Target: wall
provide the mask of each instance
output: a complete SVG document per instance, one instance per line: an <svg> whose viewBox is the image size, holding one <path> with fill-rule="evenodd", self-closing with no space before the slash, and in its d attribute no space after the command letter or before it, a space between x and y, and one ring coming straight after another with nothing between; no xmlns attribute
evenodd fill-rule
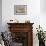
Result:
<svg viewBox="0 0 46 46"><path fill-rule="evenodd" d="M0 31L2 31L2 0L0 0Z"/></svg>
<svg viewBox="0 0 46 46"><path fill-rule="evenodd" d="M23 22L27 19L28 21L28 18L31 22L38 23L39 23L39 19L41 18L39 18L40 12L40 0L39 1L37 0L34 1L34 0L29 1L31 0L26 1L28 0L18 0L20 1L14 0L3 0L2 3L2 22L4 27L8 21L11 19L15 19L20 20L18 21ZM20 4L23 5L21 4L26 4L27 6L27 15L19 15L21 16L17 15L14 15L14 5L18 4L16 5ZM7 29L5 27L3 28ZM18 19L18 18L19 18L20 19ZM26 19L25 20L25 18L26 18ZM37 20L38 20L38 21L37 22Z"/></svg>
<svg viewBox="0 0 46 46"><path fill-rule="evenodd" d="M38 40L36 36L36 26L37 28L40 23L44 30L46 29L45 26L46 28L46 21L45 23L46 17L46 16L42 11L41 13L43 6L44 8L44 4L42 7L43 2L42 1L44 0L39 1L41 0L18 0L20 1L16 0L2 0L2 23L3 29L1 30L6 31L8 30L8 27L7 22L12 19L16 19L20 21L18 22L25 22L25 20L30 20L31 23L34 23L33 28L33 37L34 35L33 40L33 44L34 46L38 46ZM17 4L26 5L27 5L27 15L14 15L14 5L19 5Z"/></svg>
<svg viewBox="0 0 46 46"><path fill-rule="evenodd" d="M45 22L46 18L46 0L40 0L40 23L43 28L44 31L46 31L46 20Z"/></svg>
<svg viewBox="0 0 46 46"><path fill-rule="evenodd" d="M42 13L46 13L46 0L40 0L40 8Z"/></svg>

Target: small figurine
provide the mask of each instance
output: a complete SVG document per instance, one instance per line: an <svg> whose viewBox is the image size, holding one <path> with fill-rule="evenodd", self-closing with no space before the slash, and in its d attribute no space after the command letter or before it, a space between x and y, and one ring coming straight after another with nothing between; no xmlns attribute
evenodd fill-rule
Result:
<svg viewBox="0 0 46 46"><path fill-rule="evenodd" d="M26 20L25 23L30 23L30 20Z"/></svg>

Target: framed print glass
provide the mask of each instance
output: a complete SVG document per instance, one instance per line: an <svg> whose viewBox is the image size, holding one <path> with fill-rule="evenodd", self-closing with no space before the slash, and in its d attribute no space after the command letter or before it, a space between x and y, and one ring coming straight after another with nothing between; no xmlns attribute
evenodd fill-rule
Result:
<svg viewBox="0 0 46 46"><path fill-rule="evenodd" d="M14 15L26 15L27 13L27 5L14 5Z"/></svg>

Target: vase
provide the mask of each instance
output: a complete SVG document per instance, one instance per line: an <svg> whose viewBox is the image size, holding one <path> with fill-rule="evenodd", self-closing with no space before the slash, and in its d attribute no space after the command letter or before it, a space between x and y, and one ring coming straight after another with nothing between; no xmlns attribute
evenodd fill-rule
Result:
<svg viewBox="0 0 46 46"><path fill-rule="evenodd" d="M39 40L39 46L45 46L45 41L41 40Z"/></svg>

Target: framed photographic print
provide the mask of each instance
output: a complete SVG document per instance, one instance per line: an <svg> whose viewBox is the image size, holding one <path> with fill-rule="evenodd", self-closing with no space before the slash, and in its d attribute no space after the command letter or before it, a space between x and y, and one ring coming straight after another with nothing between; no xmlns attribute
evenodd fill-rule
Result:
<svg viewBox="0 0 46 46"><path fill-rule="evenodd" d="M26 15L27 13L27 5L14 5L14 15Z"/></svg>

